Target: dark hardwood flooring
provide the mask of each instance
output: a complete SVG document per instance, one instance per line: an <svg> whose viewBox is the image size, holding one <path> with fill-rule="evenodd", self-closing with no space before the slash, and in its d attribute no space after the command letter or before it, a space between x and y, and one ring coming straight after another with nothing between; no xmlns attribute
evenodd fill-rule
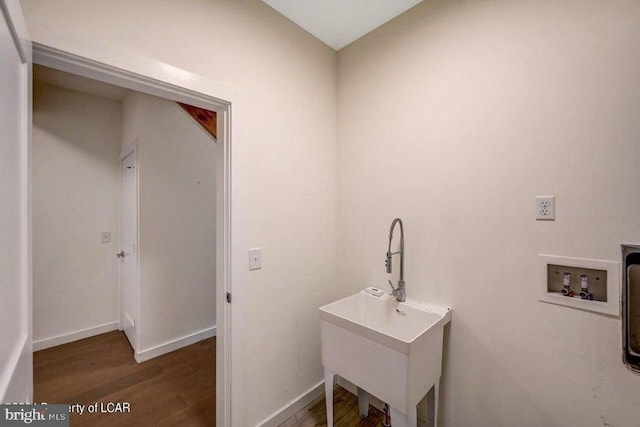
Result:
<svg viewBox="0 0 640 427"><path fill-rule="evenodd" d="M132 350L124 334L118 331L93 337L34 353L34 402L88 404L96 402L130 402L132 412L118 414L96 413L72 414L70 426L215 426L215 357L216 339L212 338L139 364L135 362Z"/></svg>
<svg viewBox="0 0 640 427"><path fill-rule="evenodd" d="M118 331L85 339L34 353L34 402L77 404L87 405L97 402L130 402L131 413L85 413L81 415L71 413L71 427L108 426L164 426L215 426L215 359L216 339L212 338L139 364L135 363L132 350L124 334ZM338 386L334 388L334 425L339 427L356 426L377 427L381 425L383 414L371 406L369 416L363 420L359 419L357 397ZM326 426L325 400L322 396L283 423L280 427L299 427Z"/></svg>
<svg viewBox="0 0 640 427"><path fill-rule="evenodd" d="M336 384L334 387L334 426L339 427L361 426L362 427L378 427L382 425L383 417L383 413L372 406L369 409L369 416L361 420L359 414L357 397ZM279 426L281 427L301 427L326 426L325 398L322 396L303 409Z"/></svg>

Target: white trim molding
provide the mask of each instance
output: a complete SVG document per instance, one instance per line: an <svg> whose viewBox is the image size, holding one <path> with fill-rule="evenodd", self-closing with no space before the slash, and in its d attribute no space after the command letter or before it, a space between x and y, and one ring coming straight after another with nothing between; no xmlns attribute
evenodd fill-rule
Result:
<svg viewBox="0 0 640 427"><path fill-rule="evenodd" d="M324 394L324 381L320 381L319 383L274 413L258 424L261 427L277 427L316 399Z"/></svg>
<svg viewBox="0 0 640 427"><path fill-rule="evenodd" d="M20 280L5 285L19 287L21 295L19 318L14 319L15 325L2 325L8 328L20 328L19 335L4 366L0 366L0 401L23 402L26 396L27 401L32 399L33 391L32 336L32 244L31 237L32 227L31 194L31 153L32 75L32 45L19 0L0 0L0 18L5 21L19 58L20 82L3 83L20 85L20 122L16 124L20 129L20 138L15 143L19 145L20 157L19 171L20 221Z"/></svg>
<svg viewBox="0 0 640 427"><path fill-rule="evenodd" d="M217 335L216 326L214 326L164 343L135 353L135 358L138 363L140 363L162 355L199 342Z"/></svg>
<svg viewBox="0 0 640 427"><path fill-rule="evenodd" d="M127 141L123 146L121 149L120 157L120 161L124 160L130 154L135 151L137 152L138 151L139 141L139 137L134 137L131 141Z"/></svg>
<svg viewBox="0 0 640 427"><path fill-rule="evenodd" d="M25 384L25 375L30 375L29 373L32 369L32 354L30 348L28 335L21 336L14 348L6 364L0 372L0 402L9 403L18 403L23 402L24 396L27 395L27 401L31 400L31 384Z"/></svg>
<svg viewBox="0 0 640 427"><path fill-rule="evenodd" d="M120 325L119 321L115 321L96 326L58 335L53 337L40 339L33 342L33 352L65 344L87 338L120 329Z"/></svg>

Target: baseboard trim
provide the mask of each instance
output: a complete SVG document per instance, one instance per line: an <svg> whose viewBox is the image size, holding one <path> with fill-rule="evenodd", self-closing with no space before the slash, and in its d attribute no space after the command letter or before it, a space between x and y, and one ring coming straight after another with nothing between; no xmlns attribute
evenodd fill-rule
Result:
<svg viewBox="0 0 640 427"><path fill-rule="evenodd" d="M136 361L140 363L187 346L191 345L203 340L216 336L216 326L215 326L178 338L136 353L135 356Z"/></svg>
<svg viewBox="0 0 640 427"><path fill-rule="evenodd" d="M26 355L28 340L28 336L25 334L19 338L6 364L0 372L0 402L9 403L18 403L26 391L28 400L29 399L28 382L30 382L29 375L25 375L24 368L28 368L25 364L27 360Z"/></svg>
<svg viewBox="0 0 640 427"><path fill-rule="evenodd" d="M48 338L38 340L33 342L33 352L57 346L86 338L117 330L119 329L119 322L115 321L96 326Z"/></svg>
<svg viewBox="0 0 640 427"><path fill-rule="evenodd" d="M324 393L324 381L320 381L319 383L292 401L258 424L260 427L275 427L281 424L294 415L299 411L319 397Z"/></svg>

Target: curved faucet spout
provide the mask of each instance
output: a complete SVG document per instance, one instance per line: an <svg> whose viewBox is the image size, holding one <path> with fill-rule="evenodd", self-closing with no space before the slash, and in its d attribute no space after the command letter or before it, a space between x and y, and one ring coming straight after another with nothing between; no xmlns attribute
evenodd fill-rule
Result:
<svg viewBox="0 0 640 427"><path fill-rule="evenodd" d="M388 250L386 256L386 269L387 273L392 273L392 256L398 254L400 255L400 274L397 288L392 287L394 296L401 302L406 300L404 276L404 233L402 220L399 218L395 218L392 223L390 229ZM394 230L397 223L400 227L400 250L396 252L391 252L391 245L393 240Z"/></svg>

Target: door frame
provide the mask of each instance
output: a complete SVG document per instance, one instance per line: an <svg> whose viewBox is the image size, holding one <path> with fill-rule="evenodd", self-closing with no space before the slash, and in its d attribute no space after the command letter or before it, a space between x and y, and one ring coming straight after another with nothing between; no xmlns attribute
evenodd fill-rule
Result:
<svg viewBox="0 0 640 427"><path fill-rule="evenodd" d="M135 216L136 228L135 251L136 277L135 278L136 307L134 316L135 328L135 346L131 342L135 355L139 348L139 330L137 327L140 316L139 307L140 309L140 287L139 272L140 268L139 245L139 192L140 194L138 167L138 136L134 140L126 144L123 148L120 155L120 234L119 238L121 251L123 244L123 225L124 221L123 208L124 204L123 189L124 182L122 168L122 162L130 155L134 155L135 173L135 180L136 202ZM125 312L124 307L125 295L124 270L121 262L119 262L119 314L120 330L124 330L125 320Z"/></svg>
<svg viewBox="0 0 640 427"><path fill-rule="evenodd" d="M0 402L10 399L21 399L30 402L33 398L33 354L32 350L33 334L32 309L32 234L31 142L32 104L32 47L19 0L0 0L0 20L5 19L20 62L22 83L21 101L23 114L18 125L21 129L20 142L20 163L19 167L20 197L20 275L19 286L21 295L19 327L20 336L5 366L0 368Z"/></svg>
<svg viewBox="0 0 640 427"><path fill-rule="evenodd" d="M241 343L241 327L242 297L246 281L246 218L242 200L245 177L242 159L244 146L243 129L244 94L237 89L156 60L94 44L88 45L78 41L64 40L57 47L33 42L33 63L68 72L156 96L216 111L218 132L216 156L216 269L216 321L217 325L216 360L216 424L225 427L244 425L243 408L249 402L244 402ZM233 292L233 311L227 298Z"/></svg>

